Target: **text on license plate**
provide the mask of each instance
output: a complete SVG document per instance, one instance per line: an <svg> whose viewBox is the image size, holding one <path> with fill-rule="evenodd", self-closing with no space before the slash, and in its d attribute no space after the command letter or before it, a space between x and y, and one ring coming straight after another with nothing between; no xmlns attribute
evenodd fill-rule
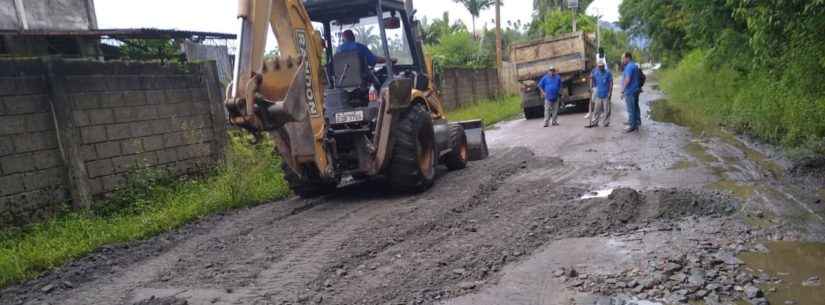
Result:
<svg viewBox="0 0 825 305"><path fill-rule="evenodd" d="M344 112L336 113L335 116L335 122L338 123L346 123L362 121L364 120L364 112L362 111L351 111L349 112Z"/></svg>

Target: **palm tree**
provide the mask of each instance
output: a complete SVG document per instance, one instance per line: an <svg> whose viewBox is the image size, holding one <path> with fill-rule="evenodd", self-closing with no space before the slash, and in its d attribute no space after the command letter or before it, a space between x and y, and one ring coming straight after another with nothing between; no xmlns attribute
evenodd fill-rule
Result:
<svg viewBox="0 0 825 305"><path fill-rule="evenodd" d="M373 33L374 27L367 27L362 25L358 25L353 28L352 29L356 37L356 41L366 46L372 50L381 50L381 37L377 33Z"/></svg>
<svg viewBox="0 0 825 305"><path fill-rule="evenodd" d="M495 0L453 0L457 3L461 4L470 12L472 19L472 27L473 35L475 35L476 30L475 19L479 16L482 11L490 7L495 4Z"/></svg>

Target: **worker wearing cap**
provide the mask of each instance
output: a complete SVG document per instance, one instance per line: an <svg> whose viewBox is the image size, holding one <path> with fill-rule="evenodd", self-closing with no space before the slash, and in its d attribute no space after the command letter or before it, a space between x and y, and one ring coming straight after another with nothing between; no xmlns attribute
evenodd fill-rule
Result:
<svg viewBox="0 0 825 305"><path fill-rule="evenodd" d="M590 124L585 127L589 128L598 127L603 114L604 119L603 126L608 127L610 123L611 109L610 100L612 95L613 79L611 72L607 70L605 62L600 60L597 65L597 69L594 70L591 78L592 86L595 90L593 97L593 114L590 121Z"/></svg>
<svg viewBox="0 0 825 305"><path fill-rule="evenodd" d="M545 100L545 114L544 127L548 127L548 126L552 119L552 125L556 126L559 125L557 120L560 101L560 94L562 86L562 82L560 77L556 72L555 67L551 66L548 73L544 75L538 83L538 87Z"/></svg>

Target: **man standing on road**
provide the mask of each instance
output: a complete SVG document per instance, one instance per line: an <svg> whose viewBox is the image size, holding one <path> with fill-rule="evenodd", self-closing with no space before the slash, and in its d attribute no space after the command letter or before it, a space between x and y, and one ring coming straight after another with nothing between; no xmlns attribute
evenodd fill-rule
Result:
<svg viewBox="0 0 825 305"><path fill-rule="evenodd" d="M624 66L622 91L628 115L628 126L624 131L627 133L637 131L641 123L641 117L638 98L641 88L641 77L639 67L633 60L631 52L626 52L622 59Z"/></svg>
<svg viewBox="0 0 825 305"><path fill-rule="evenodd" d="M560 92L562 84L561 78L556 72L556 68L551 66L549 72L542 77L538 84L538 87L545 100L545 114L544 127L548 127L548 126L552 119L552 125L555 126L559 125L557 119L560 101Z"/></svg>
<svg viewBox="0 0 825 305"><path fill-rule="evenodd" d="M604 127L609 127L611 114L611 102L613 83L612 73L608 70L606 68L604 61L599 61L596 69L593 73L591 79L592 84L591 85L595 90L592 103L593 105L593 111L590 123L587 127L588 128L598 127L603 114L604 114Z"/></svg>

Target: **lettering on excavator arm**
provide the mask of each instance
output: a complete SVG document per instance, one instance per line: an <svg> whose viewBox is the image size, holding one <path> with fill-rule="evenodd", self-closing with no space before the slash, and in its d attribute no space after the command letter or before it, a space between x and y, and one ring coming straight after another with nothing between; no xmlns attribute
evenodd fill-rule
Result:
<svg viewBox="0 0 825 305"><path fill-rule="evenodd" d="M312 70L312 65L308 64L304 64L305 87L305 91L307 108L311 116L317 117L319 114L315 100L315 94L313 85ZM308 63L307 41L306 32L302 29L296 29L296 42L300 50L303 61Z"/></svg>

